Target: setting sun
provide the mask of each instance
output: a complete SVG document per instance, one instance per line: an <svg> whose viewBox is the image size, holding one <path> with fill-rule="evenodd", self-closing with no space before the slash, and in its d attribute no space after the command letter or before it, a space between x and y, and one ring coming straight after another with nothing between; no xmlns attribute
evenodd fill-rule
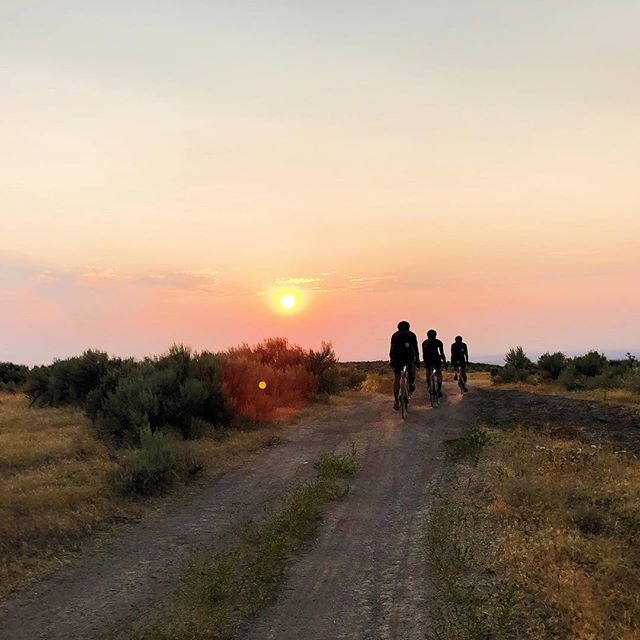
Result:
<svg viewBox="0 0 640 640"><path fill-rule="evenodd" d="M269 303L273 311L281 315L294 315L300 313L306 305L308 294L305 290L297 286L287 286L285 287L275 287L270 290L268 297Z"/></svg>

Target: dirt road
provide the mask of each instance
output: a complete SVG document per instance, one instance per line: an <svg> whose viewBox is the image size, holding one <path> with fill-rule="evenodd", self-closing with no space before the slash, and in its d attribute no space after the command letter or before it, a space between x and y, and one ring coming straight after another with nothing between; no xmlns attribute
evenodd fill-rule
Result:
<svg viewBox="0 0 640 640"><path fill-rule="evenodd" d="M417 394L408 420L403 424L386 397L358 395L336 406L321 409L282 431L281 444L252 456L245 465L221 477L197 495L141 523L129 525L107 545L86 552L71 565L46 579L28 594L0 604L0 639L92 639L125 637L132 622L146 618L174 586L185 560L198 545L228 538L246 522L260 517L266 507L312 473L312 463L320 452L340 450L356 442L362 460L350 494L330 511L316 541L293 564L287 585L275 604L245 630L248 639L406 638L422 638L426 622L428 591L425 580L422 541L433 485L442 470L442 440L461 434L473 414L473 391L462 399L452 387L442 406L435 410L427 408L424 392Z"/></svg>

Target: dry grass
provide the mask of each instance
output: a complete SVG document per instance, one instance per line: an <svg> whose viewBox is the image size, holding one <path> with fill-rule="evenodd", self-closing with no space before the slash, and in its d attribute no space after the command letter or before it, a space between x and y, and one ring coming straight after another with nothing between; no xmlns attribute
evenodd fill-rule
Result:
<svg viewBox="0 0 640 640"><path fill-rule="evenodd" d="M4 596L30 575L36 574L117 512L119 507L107 490L107 475L117 464L110 459L108 450L92 436L87 420L78 409L28 409L25 396L3 394L0 398L0 550L4 560L0 569L0 596Z"/></svg>
<svg viewBox="0 0 640 640"><path fill-rule="evenodd" d="M527 382L523 383L500 383L500 389L522 390L534 393L553 395L582 400L602 402L615 405L624 405L636 407L640 404L640 393L625 389L602 389L580 390L568 391L560 382L547 380L543 380L536 383ZM484 382L481 386L485 386Z"/></svg>
<svg viewBox="0 0 640 640"><path fill-rule="evenodd" d="M528 431L518 430L501 436L499 442L481 468L491 497L488 509L496 526L495 551L508 579L519 584L523 593L521 618L525 637L546 638L631 640L640 636L640 463L632 456L593 446L583 447L579 442L552 439Z"/></svg>
<svg viewBox="0 0 640 640"><path fill-rule="evenodd" d="M511 431L488 430L491 444L481 452L477 468L466 464L457 467L458 482L435 502L428 537L436 591L429 637L441 640L464 640L511 637L529 640L630 640L640 638L640 461L635 456L602 446L583 445L575 440L561 440L517 427Z"/></svg>
<svg viewBox="0 0 640 640"><path fill-rule="evenodd" d="M320 523L328 503L344 496L348 489L344 482L357 471L355 447L350 454L339 456L323 453L315 465L317 476L292 492L285 498L279 511L268 514L264 522L250 523L244 531L239 532L230 548L216 551L206 547L195 553L179 586L172 605L163 604L160 620L145 629L145 622L133 634L131 638L161 640L227 640L238 637L241 627L275 598L284 581L292 557L315 532Z"/></svg>
<svg viewBox="0 0 640 640"><path fill-rule="evenodd" d="M79 409L31 409L23 395L0 394L0 551L3 561L0 565L0 598L65 560L67 555L98 530L106 530L115 519L139 513L147 506L158 502L129 500L117 495L109 485L109 477L118 466L118 457L93 436L88 420ZM211 478L241 462L246 453L257 450L274 441L275 427L254 430L225 432L218 440L205 439L180 443L196 461L204 467L204 478Z"/></svg>

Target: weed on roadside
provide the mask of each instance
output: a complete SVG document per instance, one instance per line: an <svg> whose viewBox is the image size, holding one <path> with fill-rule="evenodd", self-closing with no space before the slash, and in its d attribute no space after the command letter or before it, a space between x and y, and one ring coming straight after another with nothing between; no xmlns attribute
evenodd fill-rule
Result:
<svg viewBox="0 0 640 640"><path fill-rule="evenodd" d="M427 533L427 559L432 572L435 590L430 613L431 621L426 636L427 640L499 640L509 637L514 627L518 589L515 583L498 578L493 566L486 554L488 537L488 523L469 482L457 484L449 494L436 496Z"/></svg>
<svg viewBox="0 0 640 640"><path fill-rule="evenodd" d="M462 437L445 441L445 446L448 458L453 461L458 461L464 458L470 458L473 462L477 464L481 452L485 446L489 444L490 440L488 432L484 429L474 428L464 434Z"/></svg>
<svg viewBox="0 0 640 640"><path fill-rule="evenodd" d="M192 558L185 581L177 596L174 608L165 619L150 629L136 632L133 637L137 639L172 640L228 640L235 637L242 624L272 600L285 577L290 558L317 529L327 504L342 496L339 480L353 475L357 469L353 453L341 456L324 453L316 463L317 477L290 494L279 511L268 516L265 522L249 525L233 548L213 554L208 549L198 553Z"/></svg>

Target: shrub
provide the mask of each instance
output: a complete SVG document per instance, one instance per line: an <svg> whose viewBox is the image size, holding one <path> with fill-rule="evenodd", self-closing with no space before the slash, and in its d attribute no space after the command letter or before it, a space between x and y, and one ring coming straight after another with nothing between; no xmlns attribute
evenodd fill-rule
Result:
<svg viewBox="0 0 640 640"><path fill-rule="evenodd" d="M587 379L585 386L589 389L601 389L606 390L618 388L622 386L622 377L619 371L616 367L612 367L606 366L602 373L593 377Z"/></svg>
<svg viewBox="0 0 640 640"><path fill-rule="evenodd" d="M509 349L504 358L506 368L507 367L511 367L518 371L531 371L533 364L531 360L530 360L521 346L517 346Z"/></svg>
<svg viewBox="0 0 640 640"><path fill-rule="evenodd" d="M26 381L30 369L24 365L20 365L9 362L0 362L0 389L2 389L13 392L23 385Z"/></svg>
<svg viewBox="0 0 640 640"><path fill-rule="evenodd" d="M530 377L530 371L527 369L518 369L510 365L507 365L500 369L493 377L494 382L499 383L507 383L526 382Z"/></svg>
<svg viewBox="0 0 640 640"><path fill-rule="evenodd" d="M626 389L632 392L640 394L640 368L636 367L627 371L622 380L622 386Z"/></svg>
<svg viewBox="0 0 640 640"><path fill-rule="evenodd" d="M112 363L106 353L88 350L80 356L54 361L50 366L42 367L36 367L30 372L25 384L25 392L31 399L32 404L56 406L75 404L83 405L89 393L99 385L102 378L107 372Z"/></svg>
<svg viewBox="0 0 640 640"><path fill-rule="evenodd" d="M556 352L552 354L547 352L538 358L538 367L549 377L554 380L557 380L560 374L565 367L567 362L565 355L561 352Z"/></svg>
<svg viewBox="0 0 640 640"><path fill-rule="evenodd" d="M220 378L220 365L217 357L210 353L194 354L186 347L174 346L165 354L156 358L150 358L139 364L128 368L128 374L111 381L105 380L90 400L91 409L94 413L94 425L99 435L118 444L137 441L139 431L147 425L153 432L168 426L178 429L185 439L193 435L193 419L200 419L216 427L227 426L232 420L232 411L224 395ZM201 424L196 431L202 432Z"/></svg>
<svg viewBox="0 0 640 640"><path fill-rule="evenodd" d="M298 408L310 399L316 388L316 377L303 365L289 366L284 369L277 369L264 363L254 355L240 354L234 350L225 355L222 360L224 389L234 409L245 418L257 422L269 422L278 419L278 410L284 408ZM261 388L260 383L265 385Z"/></svg>
<svg viewBox="0 0 640 640"><path fill-rule="evenodd" d="M147 426L141 430L139 435L140 447L127 451L119 468L111 474L110 480L116 491L123 495L149 496L164 493L173 486L176 482L184 480L201 470L200 466L184 453L177 442L171 440L167 434L160 432L154 432Z"/></svg>
<svg viewBox="0 0 640 640"><path fill-rule="evenodd" d="M577 372L587 378L591 378L602 374L607 364L607 359L604 355L595 351L591 351L586 354L572 359Z"/></svg>
<svg viewBox="0 0 640 640"><path fill-rule="evenodd" d="M584 379L580 376L574 363L570 362L563 370L558 377L559 382L568 390L571 391L584 388Z"/></svg>
<svg viewBox="0 0 640 640"><path fill-rule="evenodd" d="M367 373L354 366L339 363L338 359L331 343L323 341L320 350L316 351L312 349L307 353L307 365L309 369L317 379L317 386L316 390L318 393L335 394L340 393L348 389L359 389L366 378Z"/></svg>

